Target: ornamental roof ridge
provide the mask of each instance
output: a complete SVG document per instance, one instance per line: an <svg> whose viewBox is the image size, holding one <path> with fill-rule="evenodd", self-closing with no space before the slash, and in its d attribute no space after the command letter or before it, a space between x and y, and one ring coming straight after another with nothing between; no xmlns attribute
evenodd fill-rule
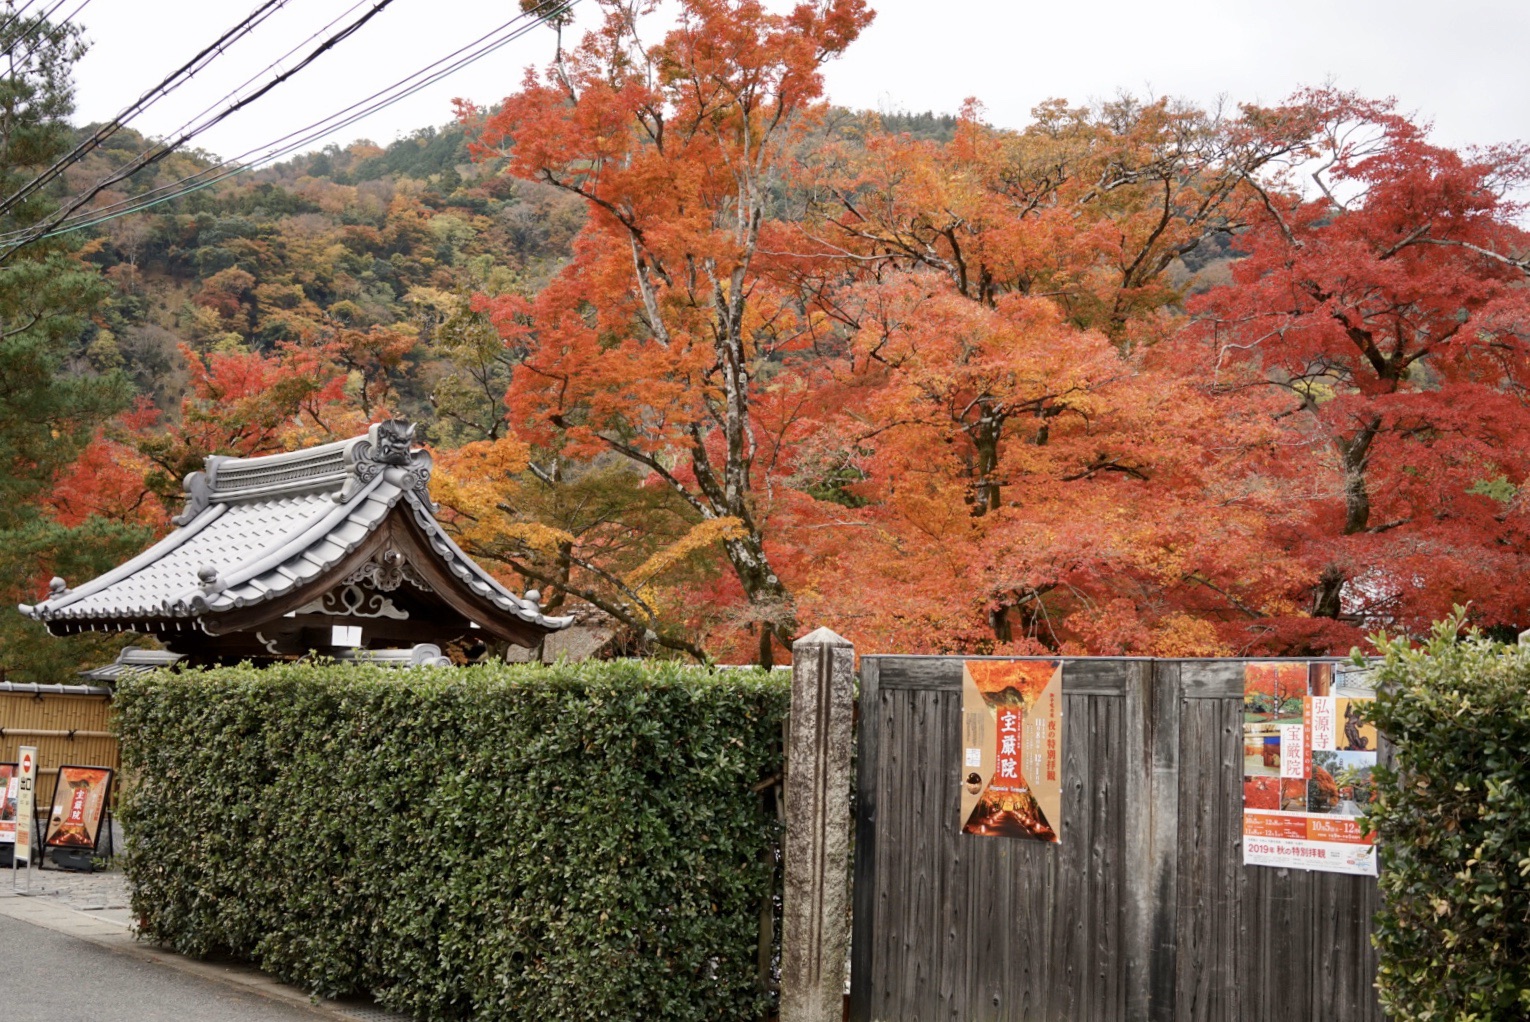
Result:
<svg viewBox="0 0 1530 1022"><path fill-rule="evenodd" d="M398 484L405 490L414 490L428 501L428 485L432 462L428 451L411 449L417 426L405 420L391 419L370 425L367 434L306 449L254 457L208 456L202 470L188 474L183 483L186 500L183 512L172 520L178 526L187 525L209 507L218 504L248 503L278 497L324 493L337 502L345 502L367 483L390 468L399 470Z"/></svg>
<svg viewBox="0 0 1530 1022"><path fill-rule="evenodd" d="M504 631L530 625L532 636L567 627L573 619L543 614L536 591L519 597L472 560L441 527L427 489L432 464L428 452L410 449L415 427L396 419L372 425L365 435L307 450L256 458L208 458L206 470L187 477L188 504L170 534L124 564L71 590L62 578L52 581L48 600L18 610L59 634L84 628L164 632L207 627L206 621L249 608L280 603L277 615L311 588L321 585L364 545L377 546L385 522L410 521L413 547L450 580L453 591L478 602L479 611L458 601L455 610L479 626Z"/></svg>

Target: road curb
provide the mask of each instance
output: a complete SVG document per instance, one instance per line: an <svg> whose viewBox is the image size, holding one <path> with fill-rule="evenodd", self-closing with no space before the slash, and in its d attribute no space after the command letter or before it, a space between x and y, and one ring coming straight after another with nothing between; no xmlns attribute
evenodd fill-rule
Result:
<svg viewBox="0 0 1530 1022"><path fill-rule="evenodd" d="M299 989L282 983L250 966L199 961L136 938L127 924L97 912L72 908L49 897L7 896L0 896L0 916L29 924L91 943L97 946L144 962L153 963L312 1012L316 1017L346 1022L383 1017L404 1018L370 1008L349 1008L340 1004L314 999Z"/></svg>

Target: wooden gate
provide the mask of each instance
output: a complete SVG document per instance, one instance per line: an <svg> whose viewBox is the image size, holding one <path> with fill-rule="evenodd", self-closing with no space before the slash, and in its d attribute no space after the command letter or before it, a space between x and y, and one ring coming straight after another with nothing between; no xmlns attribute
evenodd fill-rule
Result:
<svg viewBox="0 0 1530 1022"><path fill-rule="evenodd" d="M1061 844L960 834L962 657L862 657L851 998L853 1022L1168 1020L1193 1022L1368 1022L1382 1018L1373 987L1375 956L1368 937L1378 894L1374 878L1241 865L1243 660L1064 659Z"/></svg>

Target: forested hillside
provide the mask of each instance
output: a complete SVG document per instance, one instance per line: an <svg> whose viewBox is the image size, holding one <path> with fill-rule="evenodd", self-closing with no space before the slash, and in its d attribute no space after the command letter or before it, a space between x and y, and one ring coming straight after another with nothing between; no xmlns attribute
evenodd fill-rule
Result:
<svg viewBox="0 0 1530 1022"><path fill-rule="evenodd" d="M836 0L786 16L723 0L687 0L695 31L646 46L618 19L498 105L387 145L331 146L118 216L114 203L213 178L214 156L181 152L93 201L99 215L11 260L78 282L45 309L26 406L0 434L16 483L0 537L12 604L101 569L167 527L181 477L210 453L259 454L347 436L388 415L417 420L438 464L432 491L461 544L509 583L614 622L626 653L771 662L806 627L826 623L869 650L1190 654L1345 652L1370 629L1416 628L1463 602L1484 627L1530 624L1525 503L1530 249L1512 196L1530 172L1523 147L1462 152L1440 147L1390 104L1332 90L1300 91L1282 105L1213 112L1162 98L1041 106L1023 127L992 126L976 102L954 116L856 113L830 106L817 73L872 17L860 0ZM0 664L37 678L101 653L100 645L50 640L11 617L0 624ZM147 141L125 130L77 164L38 201L59 203L137 156ZM60 106L35 113L63 146L89 133ZM7 173L19 180L48 159L7 147ZM0 291L12 328L33 313Z"/></svg>

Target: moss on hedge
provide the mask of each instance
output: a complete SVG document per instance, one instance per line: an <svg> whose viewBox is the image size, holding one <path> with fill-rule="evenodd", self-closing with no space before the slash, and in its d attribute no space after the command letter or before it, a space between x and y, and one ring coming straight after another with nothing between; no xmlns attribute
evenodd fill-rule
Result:
<svg viewBox="0 0 1530 1022"><path fill-rule="evenodd" d="M116 698L124 767L132 779L121 813L131 844L125 867L144 936L193 955L231 954L324 996L369 992L385 1006L429 1019L759 1019L768 1007L756 968L760 909L772 890L777 821L755 786L780 771L787 680L758 672L713 673L677 666L619 663L540 667L501 666L404 672L358 666L241 668L151 676L124 682Z"/></svg>

